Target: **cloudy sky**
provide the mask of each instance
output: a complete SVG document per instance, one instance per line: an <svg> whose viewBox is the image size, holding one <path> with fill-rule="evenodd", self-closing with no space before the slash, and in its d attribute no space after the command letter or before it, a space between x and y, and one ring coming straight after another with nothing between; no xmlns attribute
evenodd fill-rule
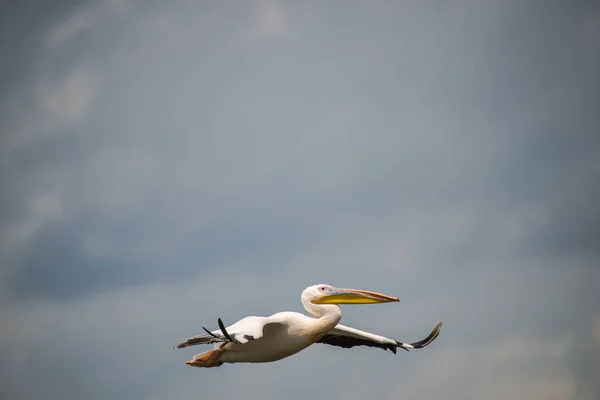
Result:
<svg viewBox="0 0 600 400"><path fill-rule="evenodd" d="M523 399L590 400L600 398L600 119L600 3L593 1L452 0L346 1L71 1L14 1L0 12L0 286L0 397L4 399L142 399L217 398L306 399L325 395L332 399ZM301 311L300 293L306 286L319 283L374 290L401 297L401 304L343 307L345 324L406 341L420 340L441 320L444 324L440 337L427 349L397 355L366 347L350 350L318 345L274 364L236 364L208 370L189 368L183 363L203 348L172 350L173 345L222 319L229 324L246 315L266 315L283 310Z"/></svg>

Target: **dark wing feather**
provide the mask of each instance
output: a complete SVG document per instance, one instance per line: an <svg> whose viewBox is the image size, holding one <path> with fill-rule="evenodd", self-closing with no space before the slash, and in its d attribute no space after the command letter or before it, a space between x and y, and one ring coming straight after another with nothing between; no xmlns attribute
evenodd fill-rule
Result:
<svg viewBox="0 0 600 400"><path fill-rule="evenodd" d="M426 338L422 340L411 344L415 349L419 349L425 347L435 340L438 336L440 332L442 324L442 322L439 322L434 329L427 338Z"/></svg>
<svg viewBox="0 0 600 400"><path fill-rule="evenodd" d="M380 340L386 340L389 342L383 342L367 337L357 337L356 332L352 333L348 333L338 330L326 334L315 343L321 343L346 348L351 348L355 346L364 346L380 348L386 350L390 350L396 355L396 348L402 348L408 351L411 347L415 349L420 349L425 347L435 340L438 336L441 330L442 322L439 322L430 334L424 339L420 341L408 344L390 339L380 337ZM369 333L363 332L364 335ZM388 343L391 341L396 343Z"/></svg>
<svg viewBox="0 0 600 400"><path fill-rule="evenodd" d="M209 333L205 334L196 336L187 339L183 342L174 346L174 349L179 349L191 346L203 344L209 344L227 342L229 341L226 338L212 333L207 331Z"/></svg>
<svg viewBox="0 0 600 400"><path fill-rule="evenodd" d="M397 346L392 344L382 343L366 339L361 339L353 337L347 336L343 336L335 334L326 334L325 336L315 343L322 343L334 346L345 348L351 348L355 346L364 346L375 347L380 348L386 350L391 350L395 355Z"/></svg>
<svg viewBox="0 0 600 400"><path fill-rule="evenodd" d="M187 339L183 342L174 346L174 349L178 349L201 344L223 343L232 342L239 342L230 336L224 324L220 318L218 320L218 324L222 334L216 334L203 327L201 328L208 333L196 336ZM246 339L249 339L246 334Z"/></svg>

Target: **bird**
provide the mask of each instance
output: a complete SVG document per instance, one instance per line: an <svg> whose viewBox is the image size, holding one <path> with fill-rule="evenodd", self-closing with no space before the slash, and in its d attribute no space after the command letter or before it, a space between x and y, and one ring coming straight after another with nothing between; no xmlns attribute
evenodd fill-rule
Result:
<svg viewBox="0 0 600 400"><path fill-rule="evenodd" d="M441 320L425 339L412 343L406 343L339 324L342 316L339 304L373 304L393 302L400 302L399 298L375 292L364 290L337 288L327 284L320 284L306 287L301 294L301 301L304 307L314 318L295 312L279 312L268 317L254 316L245 317L227 327L220 317L217 322L219 329L211 331L204 327L205 333L189 338L173 347L179 349L200 345L214 345L213 349L196 355L185 364L192 367L209 368L219 367L226 363L260 363L275 362L295 354L314 344L324 344L346 348L358 346L366 346L388 350L395 354L398 348L407 350L424 348L438 337L442 324Z"/></svg>

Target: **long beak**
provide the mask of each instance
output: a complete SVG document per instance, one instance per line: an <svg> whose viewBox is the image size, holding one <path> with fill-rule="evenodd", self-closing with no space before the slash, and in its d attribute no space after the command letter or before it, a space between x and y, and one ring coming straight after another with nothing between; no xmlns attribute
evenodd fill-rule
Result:
<svg viewBox="0 0 600 400"><path fill-rule="evenodd" d="M399 298L390 296L383 294L364 290L346 289L334 288L317 300L311 301L316 304L371 304L391 302L400 302Z"/></svg>

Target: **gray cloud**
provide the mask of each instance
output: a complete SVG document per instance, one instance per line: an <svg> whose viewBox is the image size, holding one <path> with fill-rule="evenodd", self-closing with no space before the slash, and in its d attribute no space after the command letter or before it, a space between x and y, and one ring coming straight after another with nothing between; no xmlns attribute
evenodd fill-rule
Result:
<svg viewBox="0 0 600 400"><path fill-rule="evenodd" d="M600 394L595 378L600 368L600 348L593 329L598 318L599 239L599 98L598 8L591 2L546 5L518 2L411 2L365 7L359 4L330 8L318 3L251 2L241 6L180 1L168 6L132 1L59 2L51 8L12 8L1 44L5 53L15 50L15 57L1 66L0 257L0 364L11 372L0 379L2 398L157 398L195 396L232 397L255 390L261 398L304 397L320 386L338 398L409 397L584 399ZM397 293L403 301L396 307L344 307L344 323L404 340L420 339L440 318L445 322L441 337L430 349L396 356L367 349L312 348L276 365L230 365L211 371L190 370L182 364L190 354L171 351L172 344L221 318L230 322L244 316L299 309L300 290L318 281Z"/></svg>

